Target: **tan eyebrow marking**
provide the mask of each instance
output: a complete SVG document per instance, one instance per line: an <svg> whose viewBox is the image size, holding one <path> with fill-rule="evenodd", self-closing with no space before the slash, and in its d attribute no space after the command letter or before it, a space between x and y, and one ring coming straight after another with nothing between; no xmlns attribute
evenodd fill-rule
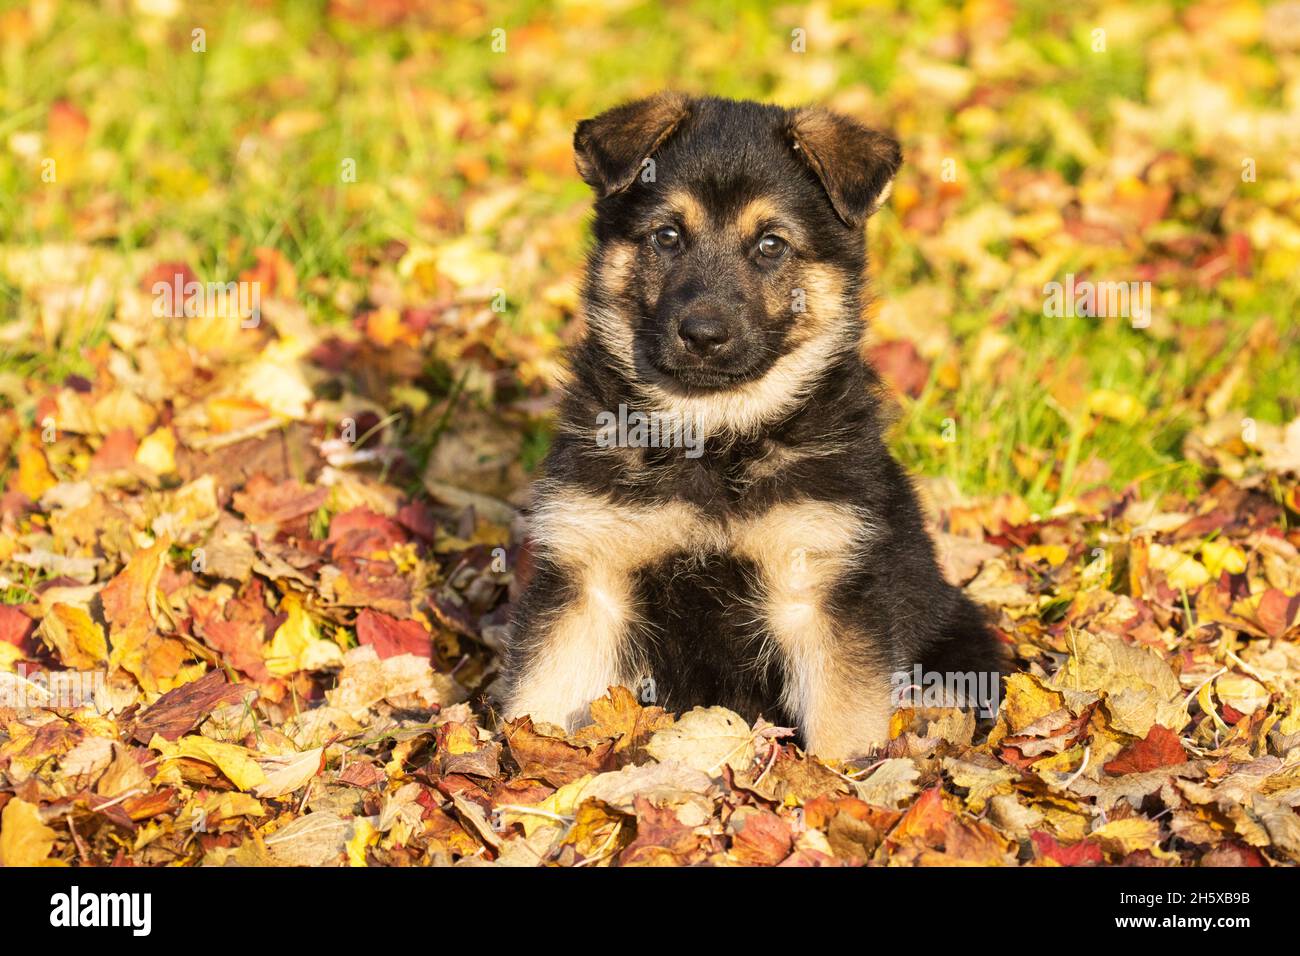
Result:
<svg viewBox="0 0 1300 956"><path fill-rule="evenodd" d="M666 200L666 206L679 216L688 233L700 235L708 230L706 211L699 201L686 190L678 189L670 193Z"/></svg>
<svg viewBox="0 0 1300 956"><path fill-rule="evenodd" d="M760 197L749 202L737 215L735 219L736 228L740 235L747 238L758 231L759 227L767 222L784 218L781 209L776 204L766 197Z"/></svg>

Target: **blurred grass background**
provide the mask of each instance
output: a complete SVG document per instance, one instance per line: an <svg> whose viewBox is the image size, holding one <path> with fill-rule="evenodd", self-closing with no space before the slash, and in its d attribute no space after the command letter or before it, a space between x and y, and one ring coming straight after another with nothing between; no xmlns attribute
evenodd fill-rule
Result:
<svg viewBox="0 0 1300 956"><path fill-rule="evenodd" d="M544 452L547 426L540 402L553 380L561 343L575 334L575 284L581 268L590 195L571 167L572 124L621 100L665 87L791 104L820 101L897 132L908 157L889 206L870 222L877 352L902 393L893 439L906 464L972 495L1015 492L1043 510L1097 483L1190 491L1202 477L1180 449L1190 427L1225 416L1283 422L1297 415L1300 374L1300 4L1225 2L1132 4L981 0L966 3L460 2L391 0L228 4L161 0L6 3L0 6L0 397L32 420L28 385L88 373L87 352L105 341L118 289L136 283L158 262L186 261L203 280L230 281L274 249L293 274L293 295L313 321L382 338L380 312L401 327L433 318L423 343L433 365L418 381L440 401L460 385L483 408L523 431L527 466ZM1123 319L1046 317L1043 285L1071 274L1096 281L1151 281L1155 315L1149 329ZM427 421L405 417L411 445L427 444ZM506 290L505 314L488 307L494 289Z"/></svg>

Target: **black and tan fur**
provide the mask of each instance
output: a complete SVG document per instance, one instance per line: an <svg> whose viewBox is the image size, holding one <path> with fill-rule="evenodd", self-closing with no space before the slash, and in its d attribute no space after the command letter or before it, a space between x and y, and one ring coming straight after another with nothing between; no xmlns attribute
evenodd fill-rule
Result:
<svg viewBox="0 0 1300 956"><path fill-rule="evenodd" d="M513 620L503 714L573 726L611 684L654 685L658 704L674 711L716 704L797 728L806 746L829 757L860 756L887 738L890 675L919 663L929 672L999 670L997 644L972 603L942 579L911 485L883 442L876 375L860 358L865 267L864 221L884 200L902 156L894 140L829 111L663 94L611 110L578 126L575 142L579 172L597 193L595 235L584 293L587 330L574 355L556 437L535 493L530 529L537 569ZM690 459L681 448L601 447L596 440L598 415L619 406L692 416L705 433L703 456Z"/></svg>

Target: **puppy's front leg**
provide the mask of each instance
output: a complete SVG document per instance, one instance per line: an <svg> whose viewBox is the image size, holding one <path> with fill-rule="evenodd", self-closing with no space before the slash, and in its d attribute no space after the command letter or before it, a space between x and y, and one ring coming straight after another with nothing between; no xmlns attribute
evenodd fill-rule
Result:
<svg viewBox="0 0 1300 956"><path fill-rule="evenodd" d="M846 759L862 755L887 741L891 693L887 670L878 662L884 657L868 644L862 634L846 633L827 609L833 587L858 554L872 529L854 509L832 503L807 501L779 505L747 523L739 536L738 549L758 566L763 586L763 610L769 631L780 651L786 676L782 702L797 718L809 750L823 757Z"/></svg>
<svg viewBox="0 0 1300 956"><path fill-rule="evenodd" d="M570 729L583 721L590 702L604 694L610 686L624 681L629 621L632 615L632 592L627 574L566 561L540 576L535 586L563 587L558 607L530 607L516 625L527 631L512 638L515 670L503 714L508 720L527 713L535 719ZM536 606L554 595L530 594L527 600Z"/></svg>
<svg viewBox="0 0 1300 956"><path fill-rule="evenodd" d="M638 619L633 582L634 571L670 553L691 547L691 535L702 527L698 514L683 504L623 506L605 498L552 488L535 510L529 531L542 565L524 597L524 607L511 638L509 676L504 716L508 719L529 713L533 718L571 728L585 719L591 701L603 695L613 683L629 685L639 676L640 653L633 635Z"/></svg>

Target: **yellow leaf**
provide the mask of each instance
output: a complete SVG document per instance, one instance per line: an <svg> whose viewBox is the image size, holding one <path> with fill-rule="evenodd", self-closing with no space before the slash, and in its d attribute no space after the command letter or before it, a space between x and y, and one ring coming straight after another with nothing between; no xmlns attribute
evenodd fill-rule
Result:
<svg viewBox="0 0 1300 956"><path fill-rule="evenodd" d="M0 818L0 865L7 867L21 867L51 865L62 865L60 861L49 860L57 832L42 822L37 806L15 797L6 804Z"/></svg>
<svg viewBox="0 0 1300 956"><path fill-rule="evenodd" d="M250 426L269 417L270 413L264 406L252 400L226 396L211 398L205 405L210 428L216 433L225 433Z"/></svg>
<svg viewBox="0 0 1300 956"><path fill-rule="evenodd" d="M1212 579L1218 579L1222 571L1226 570L1231 574L1240 574L1246 570L1246 556L1244 552L1229 541L1222 539L1216 539L1203 543L1201 550L1201 557Z"/></svg>
<svg viewBox="0 0 1300 956"><path fill-rule="evenodd" d="M755 753L753 732L748 724L740 715L720 706L697 707L683 715L672 725L657 731L646 745L646 751L661 762L675 760L713 776L720 774L722 766L729 765L734 771L743 772L749 768Z"/></svg>
<svg viewBox="0 0 1300 956"><path fill-rule="evenodd" d="M1222 675L1214 682L1215 692L1220 700L1242 714L1251 714L1268 705L1272 694L1257 681L1247 676L1230 673Z"/></svg>
<svg viewBox="0 0 1300 956"><path fill-rule="evenodd" d="M556 818L572 817L581 801L583 790L594 779L594 775L588 774L561 787L540 803L516 810L503 810L502 821L509 824L518 823L522 825L526 837L530 837L540 828L561 826L561 820Z"/></svg>
<svg viewBox="0 0 1300 956"><path fill-rule="evenodd" d="M458 755L475 752L478 748L478 739L473 729L466 725L460 723L447 736L445 742L445 751L451 755Z"/></svg>
<svg viewBox="0 0 1300 956"><path fill-rule="evenodd" d="M24 437L19 443L17 451L18 461L17 489L33 501L39 499L45 491L58 483L49 470L44 454L40 447L28 437Z"/></svg>
<svg viewBox="0 0 1300 956"><path fill-rule="evenodd" d="M599 800L586 798L577 810L574 821L565 834L562 843L567 846L572 846L582 857L591 858L608 852L611 845L616 853L619 847L613 842L623 829L628 817Z"/></svg>
<svg viewBox="0 0 1300 956"><path fill-rule="evenodd" d="M342 656L338 646L331 641L322 638L318 627L306 610L302 598L294 592L286 594L280 607L288 616L276 631L267 651L267 670L275 676L287 676L302 670L317 669L332 663L341 663Z"/></svg>
<svg viewBox="0 0 1300 956"><path fill-rule="evenodd" d="M1227 734L1231 729L1220 716L1213 700L1212 683L1206 682L1199 690L1197 694L1197 700L1203 712L1211 717L1219 733Z"/></svg>
<svg viewBox="0 0 1300 956"><path fill-rule="evenodd" d="M1064 707L1064 697L1059 693L1046 688L1030 674L1020 673L1009 676L1005 684L1005 697L1000 713L1004 717L1011 732L1015 733Z"/></svg>
<svg viewBox="0 0 1300 956"><path fill-rule="evenodd" d="M1023 554L1027 561L1045 561L1052 567L1059 567L1068 557L1069 549L1063 545L1056 544L1054 545L1035 545L1025 548Z"/></svg>
<svg viewBox="0 0 1300 956"><path fill-rule="evenodd" d="M158 750L165 760L189 758L215 766L241 790L248 791L266 782L265 774L256 759L256 754L246 748L196 735L183 737L175 743L171 743L156 733L149 744L150 749Z"/></svg>
<svg viewBox="0 0 1300 956"><path fill-rule="evenodd" d="M420 333L416 328L403 322L401 313L397 309L385 306L370 313L365 318L365 331L370 340L383 347L390 347L399 342L415 347L419 344Z"/></svg>
<svg viewBox="0 0 1300 956"><path fill-rule="evenodd" d="M1146 409L1137 398L1129 394L1109 389L1097 389L1088 396L1087 405L1089 411L1107 418L1126 424L1135 424L1146 414Z"/></svg>
<svg viewBox="0 0 1300 956"><path fill-rule="evenodd" d="M127 389L118 389L105 395L95 402L92 408L92 414L95 427L100 434L107 434L118 429L130 429L136 436L143 436L147 434L157 417L157 410Z"/></svg>
<svg viewBox="0 0 1300 956"><path fill-rule="evenodd" d="M81 670L88 670L104 665L108 658L107 642L101 626L93 620L85 609L62 603L55 603L42 621L40 633L46 644L56 651L65 666Z"/></svg>
<svg viewBox="0 0 1300 956"><path fill-rule="evenodd" d="M1145 817L1132 817L1124 819L1112 821L1094 831L1090 836L1107 851L1123 856L1141 850L1151 850L1157 847L1160 839L1159 822Z"/></svg>
<svg viewBox="0 0 1300 956"><path fill-rule="evenodd" d="M462 238L447 244L436 252L436 268L458 286L465 287L500 281L509 270L506 259L480 241L472 238Z"/></svg>
<svg viewBox="0 0 1300 956"><path fill-rule="evenodd" d="M136 462L154 474L160 476L170 474L176 470L175 452L176 448L176 438L170 427L162 427L152 432L140 443L135 457Z"/></svg>
<svg viewBox="0 0 1300 956"><path fill-rule="evenodd" d="M261 802L252 795L236 791L224 791L218 792L206 791L196 795L186 806L177 817L176 824L180 827L191 827L196 822L203 820L210 827L223 821L243 816L250 817L263 817L266 812Z"/></svg>
<svg viewBox="0 0 1300 956"><path fill-rule="evenodd" d="M267 775L266 781L257 787L255 792L258 797L267 798L284 796L297 790L306 785L319 771L322 765L323 748L318 747L301 753L262 757L260 761L263 770Z"/></svg>
<svg viewBox="0 0 1300 956"><path fill-rule="evenodd" d="M1163 571L1170 586L1177 589L1192 591L1199 588L1211 580L1210 572L1195 558L1168 547L1152 542L1149 551L1150 566Z"/></svg>
<svg viewBox="0 0 1300 956"><path fill-rule="evenodd" d="M307 381L299 357L297 344L280 341L264 347L257 360L243 369L237 391L238 397L263 405L272 415L295 420L304 418L315 396Z"/></svg>
<svg viewBox="0 0 1300 956"><path fill-rule="evenodd" d="M1169 663L1149 648L1129 644L1117 636L1079 631L1070 638L1071 657L1052 679L1052 685L1064 689L1104 693L1111 726L1122 733L1145 738L1154 722L1173 729L1181 728L1187 720L1182 688Z"/></svg>
<svg viewBox="0 0 1300 956"><path fill-rule="evenodd" d="M0 642L0 672L12 672L16 663L21 660L25 660L25 656L22 650L15 646L6 642Z"/></svg>
<svg viewBox="0 0 1300 956"><path fill-rule="evenodd" d="M347 854L350 866L357 867L364 867L368 865L366 861L366 847L377 839L378 834L368 818L359 816L353 819L353 835L346 843Z"/></svg>
<svg viewBox="0 0 1300 956"><path fill-rule="evenodd" d="M280 112L273 118L268 126L269 132L274 136L282 139L295 138L312 132L320 128L326 120L319 111L300 109L288 109Z"/></svg>

